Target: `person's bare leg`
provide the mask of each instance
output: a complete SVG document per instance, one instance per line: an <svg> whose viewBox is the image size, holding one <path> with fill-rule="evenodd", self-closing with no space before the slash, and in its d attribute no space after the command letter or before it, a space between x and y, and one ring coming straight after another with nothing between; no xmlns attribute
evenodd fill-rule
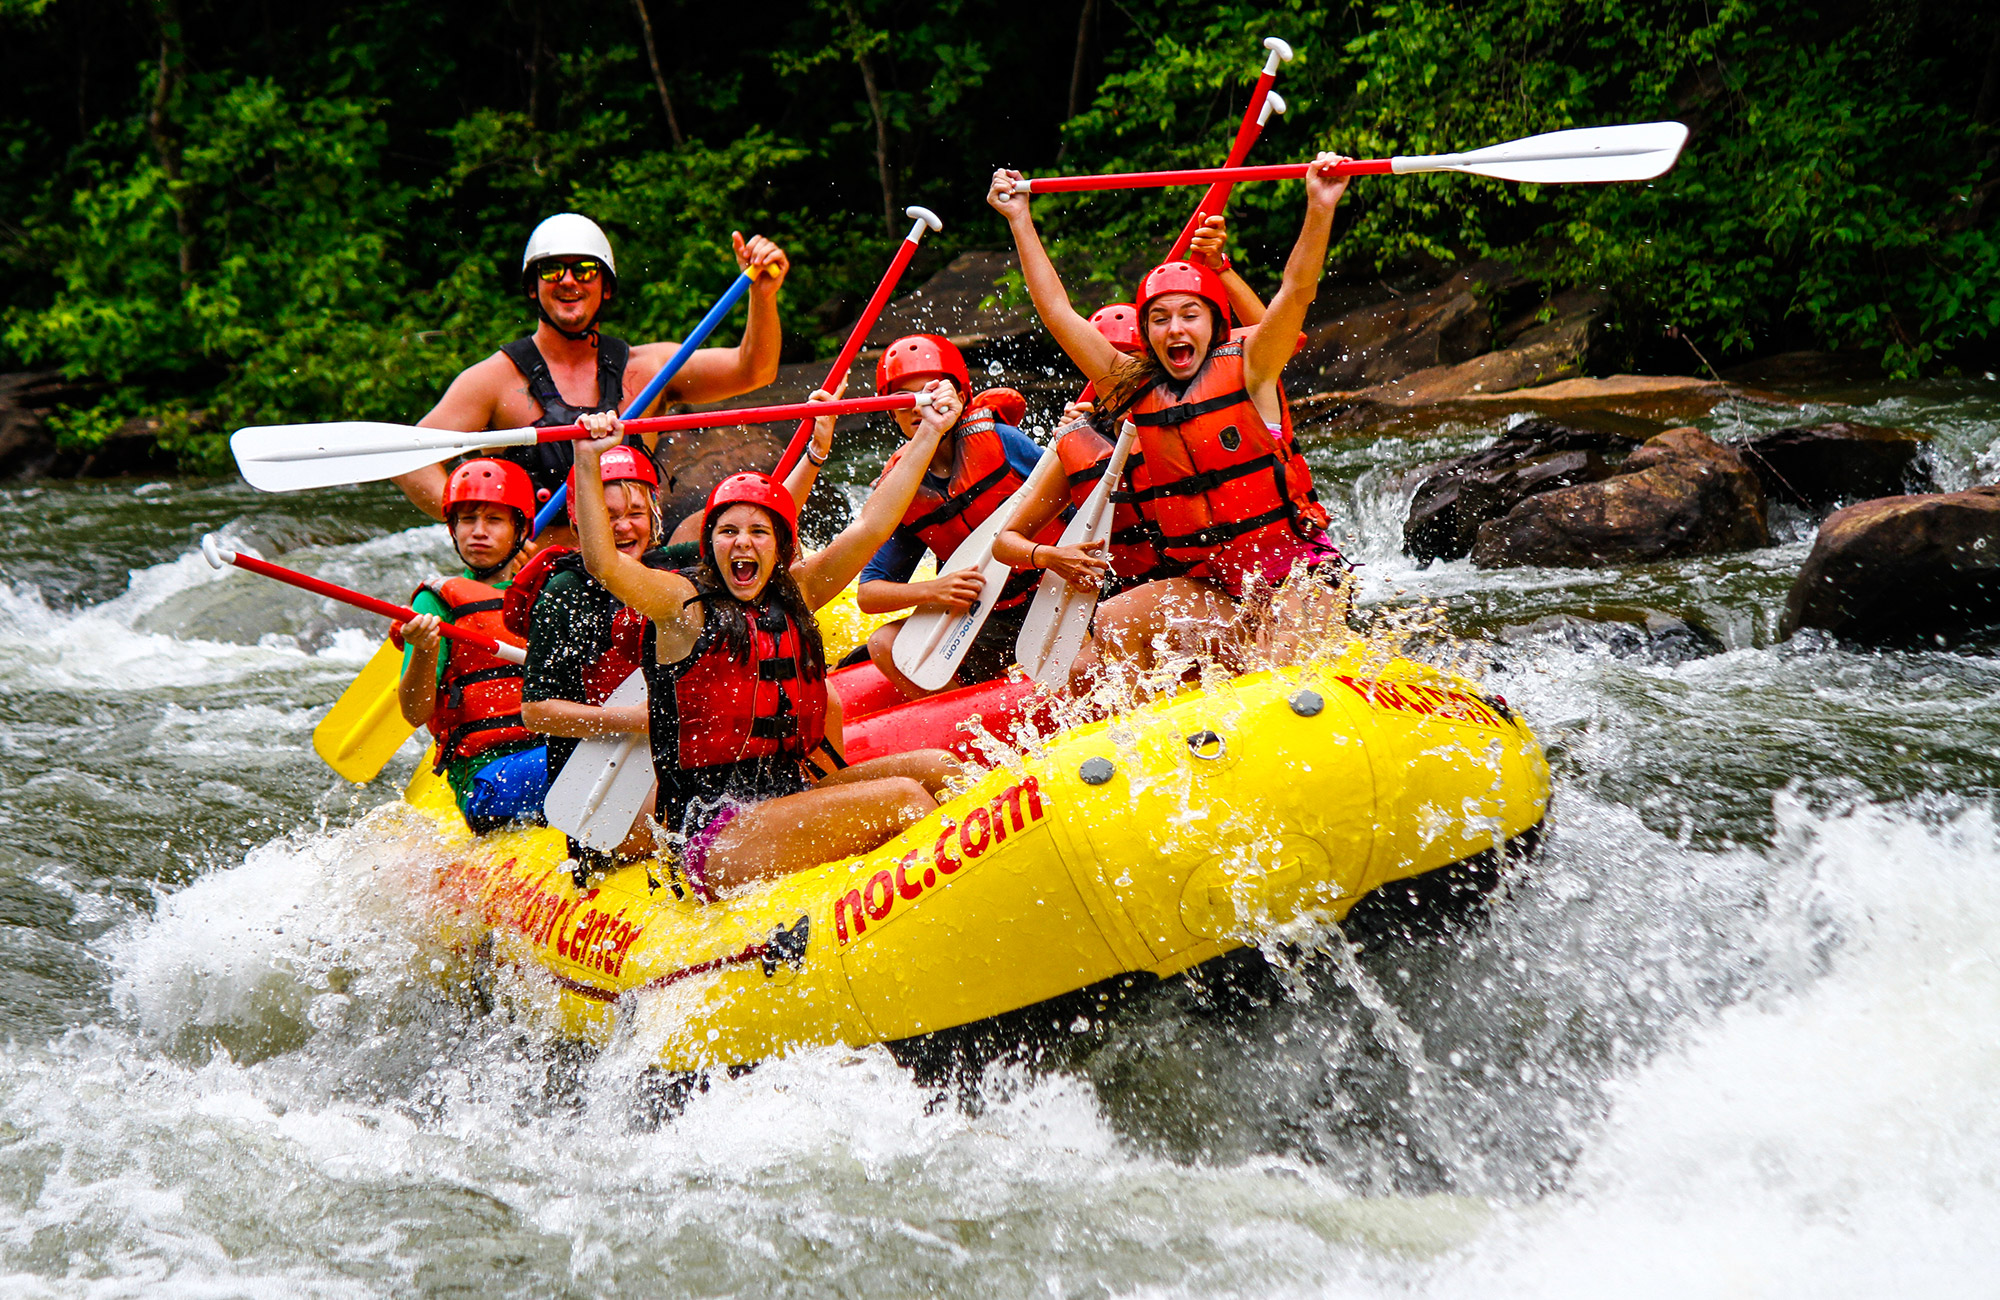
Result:
<svg viewBox="0 0 2000 1300"><path fill-rule="evenodd" d="M1085 694L1094 682L1099 664L1105 660L1129 660L1142 672L1156 667L1156 639L1166 632L1171 651L1197 658L1205 655L1224 657L1235 610L1233 602L1211 585L1192 578L1178 577L1144 584L1101 604L1096 615L1096 634L1071 669L1072 694Z"/></svg>
<svg viewBox="0 0 2000 1300"><path fill-rule="evenodd" d="M919 782L908 778L893 777L827 786L769 800L745 808L717 835L706 857L706 872L711 886L719 890L771 879L875 849L937 809L936 801Z"/></svg>
<svg viewBox="0 0 2000 1300"><path fill-rule="evenodd" d="M897 635L906 624L906 619L886 624L876 629L870 636L867 644L871 663L909 700L920 699L939 692L928 691L914 683L894 665L893 650ZM950 689L955 681L943 689Z"/></svg>
<svg viewBox="0 0 2000 1300"><path fill-rule="evenodd" d="M918 781L936 800L962 771L960 763L949 751L942 749L920 749L901 754L884 756L854 765L824 777L818 788L891 777L902 777Z"/></svg>

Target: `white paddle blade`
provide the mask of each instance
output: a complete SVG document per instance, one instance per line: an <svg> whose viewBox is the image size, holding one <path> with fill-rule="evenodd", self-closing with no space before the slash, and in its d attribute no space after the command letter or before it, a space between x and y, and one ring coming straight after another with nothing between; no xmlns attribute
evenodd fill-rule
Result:
<svg viewBox="0 0 2000 1300"><path fill-rule="evenodd" d="M331 423L245 427L231 437L231 450L246 481L263 491L284 492L376 481L415 471L461 453L492 447L530 445L536 441L536 430L528 429L468 433L373 422L337 422Z"/></svg>
<svg viewBox="0 0 2000 1300"><path fill-rule="evenodd" d="M1673 168L1686 142L1689 128L1676 121L1568 130L1542 134L1466 153L1394 158L1391 169L1398 174L1440 171L1462 172L1522 183L1600 183L1641 181L1655 178Z"/></svg>
<svg viewBox="0 0 2000 1300"><path fill-rule="evenodd" d="M979 605L963 614L954 614L941 606L921 606L906 620L897 635L891 658L897 669L924 691L937 691L947 686L997 601L1012 570L992 556L993 542L1018 508L1028 488L1026 482L979 525L939 568L940 576L976 567L984 581ZM1044 463L1057 454L1052 447L1043 453Z"/></svg>
<svg viewBox="0 0 2000 1300"><path fill-rule="evenodd" d="M625 840L652 790L654 776L647 736L635 733L588 741L578 745L545 796L544 811L547 822L590 848L609 852ZM646 700L646 687L642 671L635 671L605 700L607 705L636 705Z"/></svg>
<svg viewBox="0 0 2000 1300"><path fill-rule="evenodd" d="M1099 595L1098 591L1079 591L1057 573L1045 572L1016 644L1016 660L1037 684L1053 689L1063 684L1085 640ZM1120 435L1097 485L1066 527L1058 543L1065 547L1091 542L1107 545L1114 529L1116 506L1111 498L1118 488L1137 428L1128 420L1121 427Z"/></svg>

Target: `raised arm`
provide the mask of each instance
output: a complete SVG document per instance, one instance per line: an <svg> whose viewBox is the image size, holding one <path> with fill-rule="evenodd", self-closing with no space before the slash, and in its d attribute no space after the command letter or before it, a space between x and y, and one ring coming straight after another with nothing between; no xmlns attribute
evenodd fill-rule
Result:
<svg viewBox="0 0 2000 1300"><path fill-rule="evenodd" d="M951 382L937 379L924 389L930 402L901 456L871 492L854 521L821 550L800 560L793 571L809 605L816 610L829 601L860 573L874 553L887 541L910 507L942 437L957 424L963 401Z"/></svg>
<svg viewBox="0 0 2000 1300"><path fill-rule="evenodd" d="M1042 244L1029 211L1029 195L1013 193L1013 184L1022 178L1019 172L1003 169L995 172L989 190L988 203L1003 215L1013 236L1026 285L1039 317L1065 353L1091 381L1101 384L1120 364L1123 356L1072 306L1061 279Z"/></svg>
<svg viewBox="0 0 2000 1300"><path fill-rule="evenodd" d="M659 403L719 401L769 385L777 376L782 336L776 297L790 266L785 252L762 235L746 241L739 231L732 234L739 269L756 271L747 298L747 319L743 337L737 346L702 348L691 356L663 393ZM649 344L635 350L635 358L651 363L646 375L654 374L676 352L676 344Z"/></svg>
<svg viewBox="0 0 2000 1300"><path fill-rule="evenodd" d="M802 509L816 482L821 468L829 455L836 421L832 416L816 420L810 442L784 481L784 485L795 503ZM808 401L836 400L845 394L849 380L844 376L837 390L831 393L823 389L817 389L808 396Z"/></svg>
<svg viewBox="0 0 2000 1300"><path fill-rule="evenodd" d="M587 571L623 603L639 611L657 624L661 656L667 662L684 656L699 628L684 605L697 592L692 584L675 572L654 569L616 549L600 476L600 455L619 442L621 424L613 414L606 413L582 417L588 428L605 435L576 443L575 501L580 544Z"/></svg>
<svg viewBox="0 0 2000 1300"><path fill-rule="evenodd" d="M1248 284L1230 265L1226 253L1226 220L1220 213L1207 217L1190 242L1187 256L1190 261L1207 265L1217 272L1225 287L1231 311L1239 325L1250 326L1260 323L1266 315L1266 306Z"/></svg>
<svg viewBox="0 0 2000 1300"><path fill-rule="evenodd" d="M1301 233L1286 263L1282 283L1263 320L1245 344L1246 387L1268 419L1276 416L1276 385L1283 368L1293 354L1307 312L1317 292L1330 239L1336 207L1347 186L1347 179L1324 176L1319 166L1347 160L1339 154L1321 152L1306 176L1307 206Z"/></svg>

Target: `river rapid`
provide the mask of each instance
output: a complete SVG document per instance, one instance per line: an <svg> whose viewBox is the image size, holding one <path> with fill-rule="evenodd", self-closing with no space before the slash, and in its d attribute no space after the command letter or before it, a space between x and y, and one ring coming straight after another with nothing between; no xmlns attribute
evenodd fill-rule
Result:
<svg viewBox="0 0 2000 1300"><path fill-rule="evenodd" d="M1775 631L1814 523L1780 511L1768 550L1626 570L1477 572L1466 561L1421 567L1397 553L1412 467L1490 442L1498 426L1449 425L1421 436L1316 437L1309 453L1361 570L1364 606L1436 623L1537 728L1556 771L1555 830L1542 859L1512 879L1474 933L1286 952L1254 1004L1168 985L960 1092L925 1084L882 1049L809 1051L709 1085L660 1123L627 1056L583 1059L519 1016L475 1014L414 909L416 861L388 811L418 759L412 743L370 787L347 786L312 755L310 729L380 641L380 622L242 573L213 574L195 552L202 532L378 594L402 594L447 562L448 544L383 487L274 498L233 482L72 483L0 489L0 1292L33 1296L1568 1296L1995 1294L2000 1213L2000 660L1989 648L1864 652ZM1923 429L1946 489L2000 479L2000 383L1818 393L1803 411L1730 404L1698 422L1713 435L1834 417ZM841 448L818 527L830 528L880 463L881 442Z"/></svg>

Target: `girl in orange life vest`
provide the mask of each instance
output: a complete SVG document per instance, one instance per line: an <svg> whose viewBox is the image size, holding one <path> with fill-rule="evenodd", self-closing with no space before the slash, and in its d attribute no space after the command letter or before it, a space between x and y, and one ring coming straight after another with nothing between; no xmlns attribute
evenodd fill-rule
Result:
<svg viewBox="0 0 2000 1300"><path fill-rule="evenodd" d="M609 705L604 701L640 664L647 621L587 574L580 552L558 545L537 550L507 590L504 618L509 629L527 638L528 657L522 711L525 726L548 737L548 779L552 784L581 741L616 734L646 734L648 721L646 705ZM660 481L652 457L629 444L607 450L600 458L600 475L617 550L657 569L674 570L700 561L700 546L690 543L656 547L661 524L657 491ZM787 490L803 500L829 453L834 419L817 420L809 450L786 481ZM810 759L824 771L836 771L842 731L837 699L830 697L827 748ZM617 857L650 853L652 839L642 817ZM581 863L599 865L582 845L571 842L571 857ZM574 528L576 491L574 469L568 479L569 520ZM809 400L830 401L837 395L818 389Z"/></svg>
<svg viewBox="0 0 2000 1300"><path fill-rule="evenodd" d="M1110 458L1116 434L1109 420L1096 418L1095 387L1089 384L1063 411L1055 446L1060 460L1030 479L1023 504L995 541L994 556L1013 565L1054 570L1080 590L1101 589L1108 606L1099 616L1100 627L1109 633L1122 608L1107 603L1127 590L1185 575L1189 567L1161 554L1158 527L1140 513L1135 497L1146 485L1143 453L1133 453L1126 463L1126 482L1117 495L1108 553L1089 543L1081 548L1036 544L1035 536L1065 508L1082 506L1099 481ZM1188 260L1218 268L1231 310L1250 327L1264 319L1265 305L1229 265L1225 255L1226 223L1220 214L1207 217L1190 244ZM1146 344L1135 305L1122 303L1101 307L1088 321L1116 349L1127 356L1144 356ZM1178 614L1196 614L1189 622L1202 626L1229 622L1231 605L1204 586L1186 584L1175 603Z"/></svg>
<svg viewBox="0 0 2000 1300"><path fill-rule="evenodd" d="M1211 266L1191 262L1169 263L1147 274L1136 297L1146 349L1142 358L1126 358L1073 308L1032 224L1028 196L1012 193L1019 172L995 172L988 202L1007 218L1038 313L1057 341L1093 384L1114 418L1134 419L1147 482L1134 493L1141 510L1160 530L1159 544L1165 557L1191 566L1189 577L1151 584L1110 601L1099 612L1098 648L1148 658L1153 634L1166 626L1175 596L1207 601L1217 594L1236 600L1259 586L1275 585L1296 568L1340 563L1338 552L1325 537L1325 513L1312 496L1310 474L1292 446L1289 415L1278 379L1317 288L1335 211L1347 183L1320 170L1341 156L1322 152L1306 180L1307 213L1278 290L1263 320L1239 340L1230 339L1228 290Z"/></svg>
<svg viewBox="0 0 2000 1300"><path fill-rule="evenodd" d="M941 568L958 548L1035 471L1042 450L993 410L974 405L931 455L923 483L899 527L863 570L857 595L860 611L873 614L939 604L961 614L981 600L984 582L977 568L962 569L919 584L909 581L925 550L932 552ZM919 334L896 340L884 352L877 369L876 392L913 391L942 378L954 385L962 396L970 394L970 375L959 349L939 335ZM1034 576L1024 573L1012 576L957 670L955 684L964 685L999 678L1013 661L1013 649L1034 588ZM929 694L894 667L893 647L906 619L878 628L868 641L869 658L910 699ZM893 412L906 438L918 425L916 411ZM916 450L907 446L895 452L885 473ZM1058 521L1043 541L1054 541L1062 526Z"/></svg>
<svg viewBox="0 0 2000 1300"><path fill-rule="evenodd" d="M930 813L957 766L946 752L933 750L879 759L841 770L810 785L799 763L821 740L829 691L814 612L846 586L905 513L938 441L958 420L960 400L949 384L934 383L926 390L932 402L912 436L913 455L887 472L849 527L816 554L797 554L796 509L786 491L762 474L738 474L718 485L704 513L702 564L673 573L650 568L616 548L598 470L601 454L615 444L620 423L610 415L585 417L599 438L578 444L578 521L585 561L593 577L650 620L644 664L649 690L649 734L659 788L656 816L681 841L674 868L697 895L787 874L824 861L870 851Z"/></svg>
<svg viewBox="0 0 2000 1300"><path fill-rule="evenodd" d="M547 760L539 739L524 727L521 716L522 668L468 644L441 645L441 619L514 645L523 644L502 622L503 593L519 563L535 511L534 492L528 473L510 462L477 458L461 465L449 475L442 500L455 551L468 568L461 576L427 584L411 600L418 616L391 629L407 646L397 699L404 718L414 726L428 726L436 740L436 768L445 774L462 814L473 829L482 832L523 816L538 815L547 784Z"/></svg>

